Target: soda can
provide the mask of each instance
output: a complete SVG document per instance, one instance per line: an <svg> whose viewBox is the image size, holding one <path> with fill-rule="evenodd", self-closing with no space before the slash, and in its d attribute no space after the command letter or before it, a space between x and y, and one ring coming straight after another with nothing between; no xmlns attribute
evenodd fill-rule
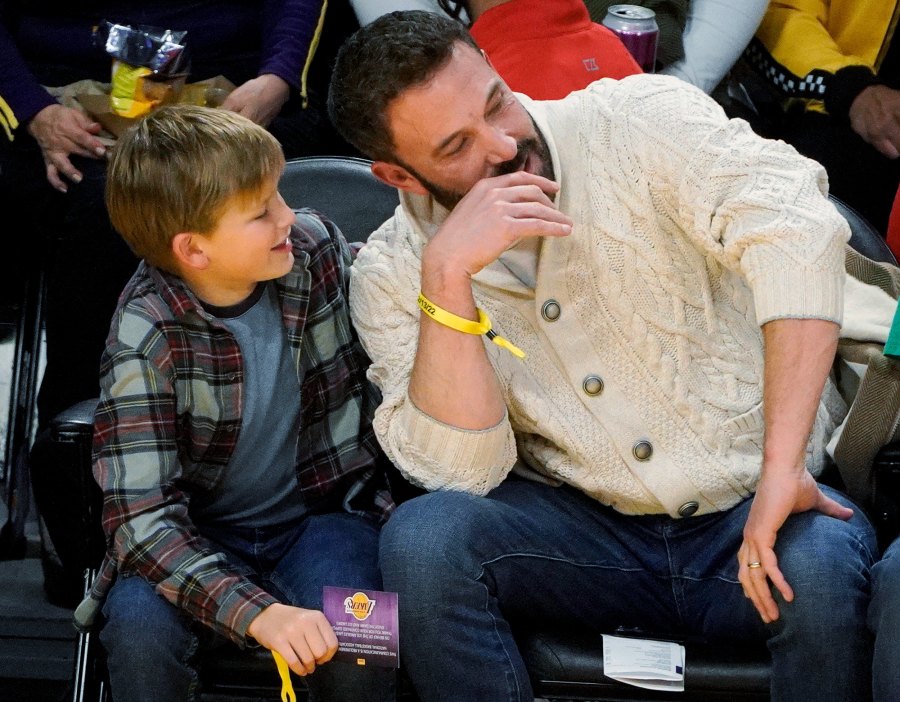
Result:
<svg viewBox="0 0 900 702"><path fill-rule="evenodd" d="M638 5L619 4L610 6L602 24L618 35L635 60L645 72L653 72L655 68L659 30L653 10Z"/></svg>

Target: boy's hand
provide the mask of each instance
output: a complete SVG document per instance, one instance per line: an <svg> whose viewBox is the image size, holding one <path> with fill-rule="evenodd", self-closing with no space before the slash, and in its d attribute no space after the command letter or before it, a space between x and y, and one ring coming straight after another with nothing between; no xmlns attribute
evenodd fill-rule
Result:
<svg viewBox="0 0 900 702"><path fill-rule="evenodd" d="M321 611L305 609L276 603L266 608L253 620L248 628L248 634L267 649L277 651L285 660L293 672L301 676L314 672L316 665L325 663L331 659L337 650L338 641L330 624Z"/></svg>

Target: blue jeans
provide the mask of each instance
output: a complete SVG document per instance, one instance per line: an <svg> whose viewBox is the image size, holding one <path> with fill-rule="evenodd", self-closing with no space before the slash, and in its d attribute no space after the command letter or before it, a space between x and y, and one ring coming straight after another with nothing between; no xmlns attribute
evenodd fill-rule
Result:
<svg viewBox="0 0 900 702"><path fill-rule="evenodd" d="M663 516L624 516L569 487L556 488L512 478L483 498L455 492L434 492L404 503L386 524L381 537L381 564L385 587L399 592L401 658L422 701L533 701L529 679L510 627L520 623L612 633L619 625L660 635L697 636L713 641L767 642L773 659L772 700L866 700L871 680L871 644L866 625L870 570L877 547L873 529L858 509L849 523L813 511L792 516L781 529L776 548L781 569L795 592L794 602L786 603L776 594L781 616L767 628L744 595L737 578L737 554L750 504L749 500L723 513L678 520Z"/></svg>
<svg viewBox="0 0 900 702"><path fill-rule="evenodd" d="M322 586L327 585L365 589L382 589L377 560L379 527L372 520L352 515L335 513L307 517L294 529L203 529L204 536L216 542L245 573L280 601L313 610L322 608ZM192 660L199 646L226 645L226 641L165 600L140 576L121 574L109 593L103 611L105 622L99 636L107 653L111 688L114 699L138 702L182 702L198 698L198 676ZM306 677L312 701L384 702L395 699L395 672L390 669L364 667L331 661ZM273 685L278 686L278 674L272 662Z"/></svg>
<svg viewBox="0 0 900 702"><path fill-rule="evenodd" d="M873 582L872 599L868 615L869 625L876 638L873 669L873 693L876 702L892 702L900 698L900 538L887 549L882 559L873 567L872 578Z"/></svg>

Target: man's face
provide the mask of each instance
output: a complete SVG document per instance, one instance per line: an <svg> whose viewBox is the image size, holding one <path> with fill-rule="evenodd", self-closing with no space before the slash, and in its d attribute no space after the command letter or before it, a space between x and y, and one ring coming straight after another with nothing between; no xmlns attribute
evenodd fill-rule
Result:
<svg viewBox="0 0 900 702"><path fill-rule="evenodd" d="M428 82L405 91L387 107L387 116L393 137L396 162L440 203L450 210L481 179L523 170L553 179L552 165L546 144L526 110L478 51L468 46L458 43L449 62Z"/></svg>

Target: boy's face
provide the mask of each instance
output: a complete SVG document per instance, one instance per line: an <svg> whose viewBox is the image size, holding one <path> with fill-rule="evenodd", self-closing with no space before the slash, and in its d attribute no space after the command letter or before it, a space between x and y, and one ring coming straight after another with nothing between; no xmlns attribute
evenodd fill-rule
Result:
<svg viewBox="0 0 900 702"><path fill-rule="evenodd" d="M226 205L215 229L211 232L202 236L204 252L208 262L204 276L202 297L211 304L226 305L237 304L250 295L259 282L281 277L291 270L294 260L289 235L295 216L277 191L277 178L269 182L257 193L251 196L234 198Z"/></svg>

